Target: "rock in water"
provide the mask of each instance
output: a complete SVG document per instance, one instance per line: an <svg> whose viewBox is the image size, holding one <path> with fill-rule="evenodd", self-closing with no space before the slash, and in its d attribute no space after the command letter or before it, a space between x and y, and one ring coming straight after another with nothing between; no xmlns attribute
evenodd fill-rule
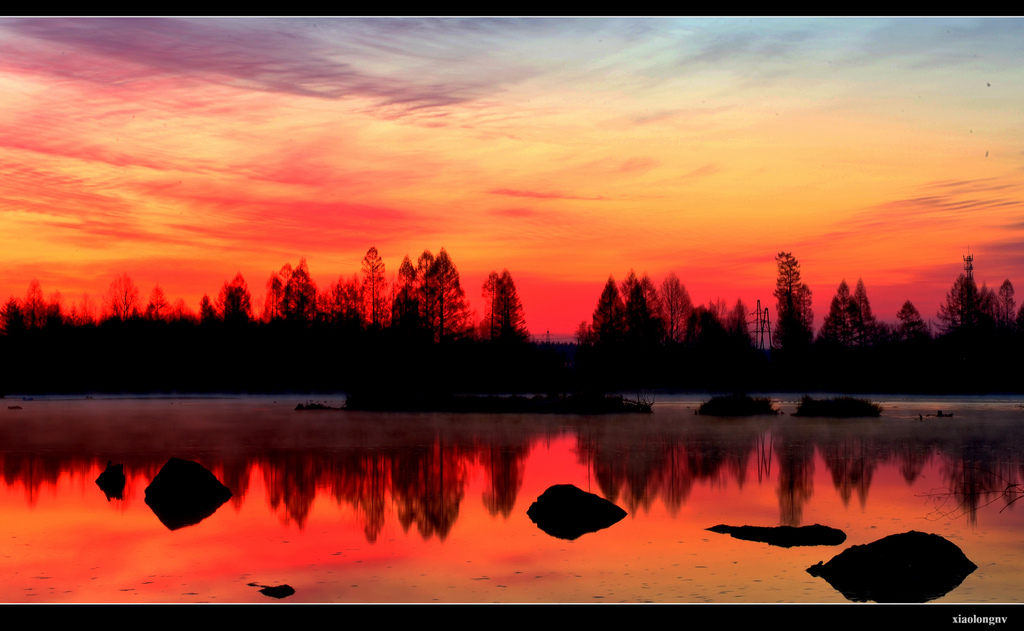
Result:
<svg viewBox="0 0 1024 631"><path fill-rule="evenodd" d="M145 490L145 501L157 516L169 529L173 530L196 524L211 515L232 496L231 491L225 486L208 470L198 463L171 457Z"/></svg>
<svg viewBox="0 0 1024 631"><path fill-rule="evenodd" d="M273 586L264 586L259 591L263 594L270 597L282 599L295 594L295 589L285 583L281 585Z"/></svg>
<svg viewBox="0 0 1024 631"><path fill-rule="evenodd" d="M865 545L852 546L826 563L819 563L807 569L811 575L823 578L849 600L863 602L870 600L882 603L905 602L924 602L938 598L958 587L965 578L977 568L956 545L940 536L915 531L892 535Z"/></svg>
<svg viewBox="0 0 1024 631"><path fill-rule="evenodd" d="M800 527L783 526L773 527L741 526L729 526L723 524L706 529L713 532L728 534L737 539L762 542L772 545L787 548L797 546L841 545L847 539L846 534L841 530L817 524Z"/></svg>
<svg viewBox="0 0 1024 631"><path fill-rule="evenodd" d="M98 477L95 481L97 485L105 494L109 502L112 499L123 499L123 494L126 482L122 464L113 465L112 461L108 460L107 467Z"/></svg>
<svg viewBox="0 0 1024 631"><path fill-rule="evenodd" d="M527 514L538 527L548 534L562 539L573 540L584 534L604 529L618 522L627 515L625 511L611 502L594 494L588 493L570 484L550 486L528 509Z"/></svg>

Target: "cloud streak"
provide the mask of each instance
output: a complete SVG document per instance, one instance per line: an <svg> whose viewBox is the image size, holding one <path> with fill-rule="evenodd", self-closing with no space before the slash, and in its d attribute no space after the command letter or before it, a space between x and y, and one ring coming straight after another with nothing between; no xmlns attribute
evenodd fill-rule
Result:
<svg viewBox="0 0 1024 631"><path fill-rule="evenodd" d="M414 77L412 72L374 72L358 66L373 66L373 56L366 52L367 45L357 48L336 40L362 28L400 33L411 26L406 22L338 20L318 30L313 20L199 19L104 18L100 19L20 19L3 21L0 25L10 33L63 49L60 55L23 55L7 46L7 64L34 74L45 74L108 85L128 85L170 75L236 88L326 99L367 98L392 116L428 109L447 108L476 101L497 89L504 80L520 78L522 72L509 76L468 71L430 79ZM455 49L451 55L458 58L462 51ZM374 47L385 48L384 39Z"/></svg>
<svg viewBox="0 0 1024 631"><path fill-rule="evenodd" d="M548 192L510 189L506 188L489 189L488 193L494 195L498 195L539 199L556 199L571 200L594 201L606 201L606 198L602 196L581 196L558 192Z"/></svg>

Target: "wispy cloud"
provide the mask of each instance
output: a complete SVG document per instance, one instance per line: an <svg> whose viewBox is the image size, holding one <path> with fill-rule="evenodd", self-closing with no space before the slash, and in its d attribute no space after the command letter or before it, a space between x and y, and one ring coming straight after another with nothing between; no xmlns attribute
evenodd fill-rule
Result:
<svg viewBox="0 0 1024 631"><path fill-rule="evenodd" d="M504 188L490 189L488 194L541 199L561 199L572 200L595 201L606 201L606 198L602 196L586 196L574 195L560 192L542 191L516 190Z"/></svg>
<svg viewBox="0 0 1024 631"><path fill-rule="evenodd" d="M364 36L362 46L354 46L341 39L360 30L386 30L394 33L413 27L405 22L340 20L334 21L238 19L19 19L3 21L0 26L10 33L46 43L49 52L59 48L61 54L26 53L23 47L5 46L5 64L25 71L112 85L125 85L167 75L179 76L235 88L331 99L358 97L371 99L390 113L451 106L471 102L491 92L508 76L500 72L489 75L470 71L450 74L401 72L378 68ZM376 46L378 55L387 45L388 39L380 39ZM412 46L411 53L423 54L423 46ZM453 59L465 52L460 49L451 51Z"/></svg>

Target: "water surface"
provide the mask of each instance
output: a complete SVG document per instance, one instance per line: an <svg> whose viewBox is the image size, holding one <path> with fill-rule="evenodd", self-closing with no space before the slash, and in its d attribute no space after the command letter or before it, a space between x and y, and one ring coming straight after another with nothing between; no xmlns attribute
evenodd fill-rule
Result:
<svg viewBox="0 0 1024 631"><path fill-rule="evenodd" d="M1021 397L887 397L881 419L795 419L796 397L777 397L786 416L722 419L695 416L698 396L661 396L652 415L599 416L485 415L294 412L297 397L264 397L5 400L0 413L0 449L5 484L0 489L0 600L7 602L270 602L258 587L288 584L296 591L286 602L596 602L843 603L847 599L805 569L847 548L911 529L936 533L956 543L979 568L938 602L1020 602L1024 546L1020 496L1024 418ZM171 456L199 461L232 490L233 498L200 524L171 531L161 523L143 500L146 486ZM615 502L630 514L614 526L569 542L544 534L525 515L530 505L550 484L570 483ZM780 548L709 532L705 528L720 524L761 526L825 524L847 532L843 546ZM128 480L123 499L108 499L94 481L109 460L124 463ZM941 409L953 418L927 417Z"/></svg>

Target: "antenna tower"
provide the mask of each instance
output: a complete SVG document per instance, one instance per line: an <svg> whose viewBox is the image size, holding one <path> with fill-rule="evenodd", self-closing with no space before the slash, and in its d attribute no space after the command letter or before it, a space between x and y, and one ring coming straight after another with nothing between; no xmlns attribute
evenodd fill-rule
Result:
<svg viewBox="0 0 1024 631"><path fill-rule="evenodd" d="M963 256L964 264L964 268L966 275L969 280L973 280L973 255L969 253L969 245L968 248L968 255Z"/></svg>

